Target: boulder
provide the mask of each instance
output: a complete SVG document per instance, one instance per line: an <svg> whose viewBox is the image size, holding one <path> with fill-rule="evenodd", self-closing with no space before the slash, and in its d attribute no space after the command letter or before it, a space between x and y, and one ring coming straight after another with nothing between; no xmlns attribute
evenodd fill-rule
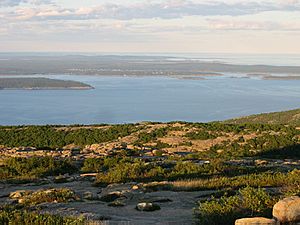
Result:
<svg viewBox="0 0 300 225"><path fill-rule="evenodd" d="M259 159L258 159L256 160L255 161L255 165L261 166L262 165L267 165L268 163L268 161Z"/></svg>
<svg viewBox="0 0 300 225"><path fill-rule="evenodd" d="M32 191L22 190L17 190L19 191L12 192L10 193L9 198L14 199L18 199L24 197L26 195L30 194L31 192Z"/></svg>
<svg viewBox="0 0 300 225"><path fill-rule="evenodd" d="M163 156L161 155L165 153L165 151L161 150L152 150L153 157L154 156Z"/></svg>
<svg viewBox="0 0 300 225"><path fill-rule="evenodd" d="M275 220L274 219L270 219L261 217L256 217L254 218L245 218L239 219L235 221L235 225L275 225L277 224Z"/></svg>
<svg viewBox="0 0 300 225"><path fill-rule="evenodd" d="M132 190L138 190L139 188L139 186L137 185L133 185L132 188Z"/></svg>
<svg viewBox="0 0 300 225"><path fill-rule="evenodd" d="M86 200L98 200L99 199L98 195L93 193L89 191L87 191L83 193L82 198Z"/></svg>
<svg viewBox="0 0 300 225"><path fill-rule="evenodd" d="M60 175L55 177L53 181L55 183L65 183L69 182L70 178L69 174L63 174L65 175Z"/></svg>
<svg viewBox="0 0 300 225"><path fill-rule="evenodd" d="M121 207L125 206L125 203L117 200L115 201L114 201L108 204L108 206L113 207Z"/></svg>
<svg viewBox="0 0 300 225"><path fill-rule="evenodd" d="M109 193L105 195L101 196L99 200L105 202L112 202L116 200L121 197L123 197L123 195L119 192L113 192Z"/></svg>
<svg viewBox="0 0 300 225"><path fill-rule="evenodd" d="M300 222L300 197L296 196L291 196L293 197L284 198L286 199L281 200L274 205L273 210L273 217L277 219L279 222L284 223L296 222Z"/></svg>
<svg viewBox="0 0 300 225"><path fill-rule="evenodd" d="M153 211L160 210L160 206L156 204L145 202L141 202L143 203L138 203L136 207L137 210L142 211Z"/></svg>

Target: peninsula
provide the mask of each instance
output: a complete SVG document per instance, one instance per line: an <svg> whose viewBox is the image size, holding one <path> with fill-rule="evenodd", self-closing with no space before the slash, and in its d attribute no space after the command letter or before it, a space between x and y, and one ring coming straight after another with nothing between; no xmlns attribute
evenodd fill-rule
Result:
<svg viewBox="0 0 300 225"><path fill-rule="evenodd" d="M7 89L18 89L39 90L55 90L68 89L81 90L92 89L93 87L87 84L81 82L66 80L51 79L47 78L40 77L36 78L0 78L0 90Z"/></svg>

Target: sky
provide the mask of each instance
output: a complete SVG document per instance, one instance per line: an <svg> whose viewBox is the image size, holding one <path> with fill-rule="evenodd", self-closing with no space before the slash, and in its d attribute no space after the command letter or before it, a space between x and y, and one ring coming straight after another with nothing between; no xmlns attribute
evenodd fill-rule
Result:
<svg viewBox="0 0 300 225"><path fill-rule="evenodd" d="M0 52L121 52L146 52L182 53L186 52L197 53L242 53L265 54L300 54L300 0L165 0L69 0L0 0Z"/></svg>

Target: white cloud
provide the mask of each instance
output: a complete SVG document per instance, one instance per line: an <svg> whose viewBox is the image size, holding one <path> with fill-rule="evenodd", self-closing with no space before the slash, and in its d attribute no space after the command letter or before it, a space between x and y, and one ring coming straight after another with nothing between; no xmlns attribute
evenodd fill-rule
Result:
<svg viewBox="0 0 300 225"><path fill-rule="evenodd" d="M0 7L12 7L17 6L21 4L25 4L38 5L49 4L53 4L52 0L0 0Z"/></svg>
<svg viewBox="0 0 300 225"><path fill-rule="evenodd" d="M187 16L218 16L225 15L234 16L249 15L269 11L300 11L300 4L291 4L297 0L287 0L288 4L284 4L281 2L260 2L254 1L242 2L244 1L229 3L213 1L207 2L196 2L180 0L171 0L162 2L144 2L137 4L126 5L114 4L103 4L92 7L67 8L53 4L46 7L48 0L4 0L5 2L16 5L21 2L26 2L32 4L44 4L44 7L29 7L22 6L24 12L29 8L30 15L26 17L22 12L22 17L33 20L77 20L100 19L112 19L123 20L142 19L161 18L165 19L180 18ZM19 17L18 12L22 11L22 9L18 11L12 10L10 14L12 16ZM33 10L36 13L32 14Z"/></svg>

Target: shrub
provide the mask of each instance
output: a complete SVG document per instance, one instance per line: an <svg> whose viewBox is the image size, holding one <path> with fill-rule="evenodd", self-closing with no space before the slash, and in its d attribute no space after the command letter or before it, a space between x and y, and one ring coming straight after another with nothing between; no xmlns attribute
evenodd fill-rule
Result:
<svg viewBox="0 0 300 225"><path fill-rule="evenodd" d="M55 159L51 157L38 157L24 158L20 158L10 157L12 158L5 159L2 166L0 166L0 179L27 179L38 178L48 176L55 176L60 174L71 173L75 172L78 169L73 165L72 161L68 159L62 160Z"/></svg>
<svg viewBox="0 0 300 225"><path fill-rule="evenodd" d="M203 174L207 173L211 169L205 165L199 165L195 163L191 162L183 162L179 161L175 164L158 164L154 162L152 163L146 163L140 160L132 161L126 161L120 160L117 165L108 168L108 170L103 172L98 173L96 179L96 183L103 184L118 183L122 182L137 181L157 181L166 179L173 180L185 178L191 178L198 177Z"/></svg>
<svg viewBox="0 0 300 225"><path fill-rule="evenodd" d="M102 168L104 164L104 159L100 158L87 158L89 159L85 159L83 165L81 169L82 172L98 172L102 171Z"/></svg>
<svg viewBox="0 0 300 225"><path fill-rule="evenodd" d="M199 224L204 225L208 224L213 225L232 225L236 219L249 216L271 216L273 204L275 204L278 199L277 198L273 198L264 190L260 188L256 189L251 187L245 187L247 188L240 189L237 195L232 196L228 197L226 195L218 199L213 199L200 204L198 214L199 220Z"/></svg>
<svg viewBox="0 0 300 225"><path fill-rule="evenodd" d="M0 145L4 145L9 147L30 146L44 149L47 148L55 149L56 148L60 148L66 145L73 144L79 145L81 146L110 141L117 139L120 137L126 136L138 130L136 126L132 124L126 124L122 125L116 125L109 127L101 129L86 128L83 126L76 129L59 129L55 126L31 126L21 127L23 126L1 127L0 125Z"/></svg>
<svg viewBox="0 0 300 225"><path fill-rule="evenodd" d="M85 223L85 219L81 218L73 218L63 217L56 215L40 214L35 212L25 211L27 210L22 211L9 208L4 208L6 209L0 209L0 224L3 225L22 225L20 224L40 225L44 224L51 225L58 225L62 224L67 225L84 225Z"/></svg>
<svg viewBox="0 0 300 225"><path fill-rule="evenodd" d="M204 130L199 130L199 131L187 133L186 136L187 137L192 140L203 140L212 139L216 138L216 135L214 135Z"/></svg>
<svg viewBox="0 0 300 225"><path fill-rule="evenodd" d="M37 205L41 203L52 202L67 202L71 200L77 200L79 199L72 190L66 188L62 188L60 189L56 189L40 190L35 192L31 192L27 193L19 199L19 202L24 205L27 205L32 206Z"/></svg>
<svg viewBox="0 0 300 225"><path fill-rule="evenodd" d="M105 173L99 173L96 178L96 182L104 184L117 183L132 181L139 181L155 179L160 179L164 176L165 172L163 168L148 164L141 162L137 162L131 163L127 162L125 163L121 163L111 168Z"/></svg>
<svg viewBox="0 0 300 225"><path fill-rule="evenodd" d="M156 138L161 138L167 135L168 129L169 128L160 128L158 129L157 129L148 133L146 132L141 132L138 136L138 140L136 141L135 142L136 145L138 145L150 142L156 140L158 139Z"/></svg>

